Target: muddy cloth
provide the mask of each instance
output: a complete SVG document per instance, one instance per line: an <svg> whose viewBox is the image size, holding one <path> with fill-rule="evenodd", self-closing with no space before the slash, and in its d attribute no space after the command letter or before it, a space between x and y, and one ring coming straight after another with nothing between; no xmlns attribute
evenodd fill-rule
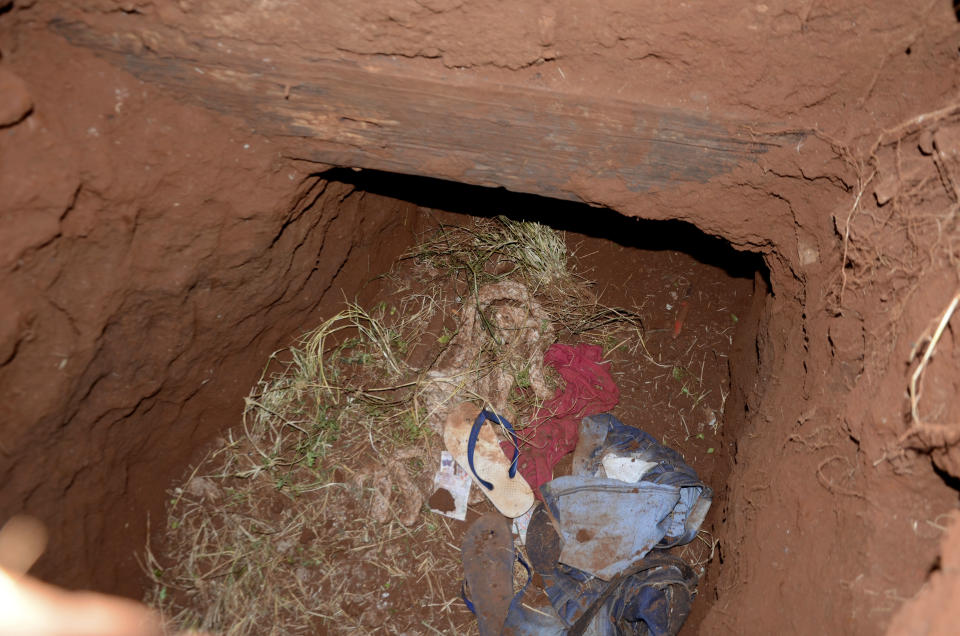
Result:
<svg viewBox="0 0 960 636"><path fill-rule="evenodd" d="M580 426L580 442L574 455L574 475L556 478L540 487L547 509L563 542L560 562L605 580L618 576L655 547L664 548L689 542L694 538L710 506L713 491L700 481L695 471L686 464L677 452L663 446L642 430L625 426L609 413L584 418ZM609 478L612 471L620 478Z"/></svg>
<svg viewBox="0 0 960 636"><path fill-rule="evenodd" d="M527 607L522 603L518 602L511 605L502 636L568 636L569 625L560 618L552 606L533 609Z"/></svg>
<svg viewBox="0 0 960 636"><path fill-rule="evenodd" d="M689 613L692 600L696 594L697 579L691 568L680 559L664 552L654 552L634 564L619 576L608 582L592 576L585 572L558 562L561 546L560 539L543 507L537 507L531 519L526 547L534 570L542 577L545 591L554 610L540 620L547 628L541 633L595 636L620 636L635 635L672 636L679 631ZM537 625L527 616L512 611L506 622L505 634L538 634Z"/></svg>
<svg viewBox="0 0 960 636"><path fill-rule="evenodd" d="M544 354L544 363L556 369L565 384L550 401L545 402L522 433L518 469L538 498L542 498L538 487L551 479L553 466L564 456L573 451L577 444L579 420L583 417L611 410L619 402L619 391L610 374L608 364L602 361L603 351L601 346L581 344L574 346L554 343ZM511 459L515 448L510 442L503 442L500 446Z"/></svg>
<svg viewBox="0 0 960 636"><path fill-rule="evenodd" d="M566 635L582 634L586 636L618 636L648 634L652 636L672 636L678 633L689 612L697 580L691 568L681 559L666 553L654 553L637 564L633 574L618 577L610 582L605 582L582 571L561 565L552 572L542 576L546 594L563 621L569 625Z"/></svg>

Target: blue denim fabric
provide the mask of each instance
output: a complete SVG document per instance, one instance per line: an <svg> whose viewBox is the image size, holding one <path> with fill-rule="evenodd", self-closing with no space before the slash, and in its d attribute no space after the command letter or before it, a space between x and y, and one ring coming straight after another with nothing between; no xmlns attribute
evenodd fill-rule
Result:
<svg viewBox="0 0 960 636"><path fill-rule="evenodd" d="M690 611L691 602L695 594L696 578L692 571L682 560L667 554L658 554L648 559L657 560L658 565L628 577L618 583L614 582L615 588L580 633L586 636L623 636L632 635L673 636L678 632ZM555 608L562 608L558 613L569 627L567 633L611 584L570 567L560 566L551 574L543 575L545 590Z"/></svg>
<svg viewBox="0 0 960 636"><path fill-rule="evenodd" d="M574 462L574 475L557 478L540 487L545 503L563 541L560 562L606 580L618 575L655 547L664 548L689 542L693 539L709 508L713 493L676 452L657 443L650 435L636 428L625 426L609 413L583 418L580 429L581 435ZM611 453L638 461L650 466L637 482L631 483L603 477L602 458Z"/></svg>
<svg viewBox="0 0 960 636"><path fill-rule="evenodd" d="M512 635L557 634L581 634L585 636L672 636L678 632L690 610L691 601L695 595L696 575L681 559L662 552L654 552L633 566L623 575L610 582L605 582L582 571L556 562L561 542L543 509L537 509L530 523L527 548L533 567L543 578L545 591L558 616L546 630L536 631L533 625L510 613L504 633ZM558 632L557 619L566 627ZM512 625L519 625L520 629L509 631Z"/></svg>
<svg viewBox="0 0 960 636"><path fill-rule="evenodd" d="M680 500L680 489L666 485L650 483L639 485L608 479L578 476L558 477L540 488L564 544L559 561L605 580L609 580L641 558L664 538L671 513Z"/></svg>
<svg viewBox="0 0 960 636"><path fill-rule="evenodd" d="M519 601L511 604L504 628L502 636L565 636L568 632L568 626L556 613L551 606L543 609L538 612L524 607Z"/></svg>

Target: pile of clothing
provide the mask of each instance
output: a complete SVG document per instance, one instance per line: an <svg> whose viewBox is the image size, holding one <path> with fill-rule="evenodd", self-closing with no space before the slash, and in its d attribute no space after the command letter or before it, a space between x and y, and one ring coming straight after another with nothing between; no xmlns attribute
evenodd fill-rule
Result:
<svg viewBox="0 0 960 636"><path fill-rule="evenodd" d="M602 358L601 347L552 345L544 360L556 369L566 384L540 409L520 439L509 421L491 410L466 403L453 410L445 423L444 436L447 449L499 511L479 517L465 532L462 547L465 574L464 599L477 616L481 635L561 634L607 636L634 634L669 635L679 632L696 592L697 576L687 564L666 550L693 540L710 507L712 492L677 452L660 444L641 429L624 425L608 412L618 403L619 393ZM519 602L527 586L515 593L514 564L518 559L529 574L539 574L551 605L533 610ZM516 547L509 519L525 519L520 537L530 561L524 561ZM553 478L553 468L559 459L573 451L572 474Z"/></svg>

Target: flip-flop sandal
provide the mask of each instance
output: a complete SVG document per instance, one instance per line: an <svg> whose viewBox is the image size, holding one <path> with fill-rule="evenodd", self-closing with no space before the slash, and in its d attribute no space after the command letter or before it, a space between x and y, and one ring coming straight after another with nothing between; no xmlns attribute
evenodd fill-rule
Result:
<svg viewBox="0 0 960 636"><path fill-rule="evenodd" d="M515 595L513 589L513 566L515 555L512 532L506 519L498 513L490 512L477 519L467 530L463 537L461 547L465 578L463 597L469 609L477 615L480 636L500 636Z"/></svg>
<svg viewBox="0 0 960 636"><path fill-rule="evenodd" d="M540 610L527 609L521 601L532 578L531 568L514 549L512 533L504 518L496 513L489 513L473 523L464 535L462 549L465 579L462 589L462 597L469 610L477 616L480 635L513 636L564 636L568 628L550 606ZM527 571L527 581L517 593L513 593L513 561L518 561Z"/></svg>
<svg viewBox="0 0 960 636"><path fill-rule="evenodd" d="M444 425L443 436L447 449L455 459L472 477L481 490L504 516L514 518L524 514L534 503L533 492L523 477L517 473L517 442L511 425L506 419L484 409L478 416L476 407L469 403L462 403L448 415ZM512 463L503 453L494 430L483 425L488 421L504 426L511 436L515 451Z"/></svg>

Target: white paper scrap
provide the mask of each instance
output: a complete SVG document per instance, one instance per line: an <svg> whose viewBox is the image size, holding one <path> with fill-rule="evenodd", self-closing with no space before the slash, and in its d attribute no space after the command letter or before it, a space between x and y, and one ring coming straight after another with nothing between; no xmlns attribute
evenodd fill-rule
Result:
<svg viewBox="0 0 960 636"><path fill-rule="evenodd" d="M525 545L527 531L533 512L536 508L535 504L522 515L513 519L512 522L512 528L513 534L518 535L520 540L521 544Z"/></svg>
<svg viewBox="0 0 960 636"><path fill-rule="evenodd" d="M441 455L440 466L434 478L434 495L430 497L431 511L455 519L462 521L466 519L467 505L472 481L468 473L460 467L449 452L442 450ZM449 503L452 499L452 509L443 510L433 507L438 501L443 503L445 499ZM449 494L449 500L444 494Z"/></svg>

